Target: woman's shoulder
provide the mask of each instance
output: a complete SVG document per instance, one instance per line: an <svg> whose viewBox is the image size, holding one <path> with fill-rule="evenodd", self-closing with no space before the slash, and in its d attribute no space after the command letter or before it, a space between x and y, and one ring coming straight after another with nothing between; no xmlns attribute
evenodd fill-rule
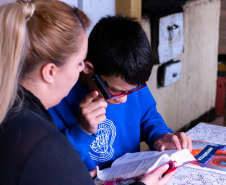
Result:
<svg viewBox="0 0 226 185"><path fill-rule="evenodd" d="M4 177L2 180L0 177L0 185L2 181L7 185L8 180L13 181L17 184L17 180L20 179L22 184L54 184L63 184L64 181L69 184L75 184L75 182L79 180L79 175L83 173L87 172L79 156L65 136L57 130L56 126L50 121L30 110L25 107L22 107L19 112L12 114L10 119L2 125L0 135L0 172ZM9 173L4 169L14 170L15 173ZM67 169L65 172L58 169L58 167ZM92 184L92 179L85 179L90 183ZM55 183L55 179L59 179L59 183ZM78 170L77 175L75 175L75 170ZM78 171L82 169L82 172ZM47 174L48 178L45 178ZM66 178L62 178L63 175Z"/></svg>
<svg viewBox="0 0 226 185"><path fill-rule="evenodd" d="M51 134L58 134L59 132L54 124L50 121L41 116L36 113L25 107L23 107L18 110L11 110L8 114L5 120L0 127L0 140L3 141L0 145L0 150L4 149L5 152L0 154L5 155L7 155L7 153L16 152L24 152L20 149L22 148L26 148L27 155L29 155L29 152L32 152L33 148L44 138ZM2 157L1 155L0 158Z"/></svg>
<svg viewBox="0 0 226 185"><path fill-rule="evenodd" d="M8 114L6 118L1 127L6 131L9 130L16 130L18 129L25 134L29 134L30 132L41 133L45 135L45 134L49 134L51 132L58 132L57 128L54 123L45 117L30 109L26 107L22 106L21 108L17 110L15 109L11 110Z"/></svg>

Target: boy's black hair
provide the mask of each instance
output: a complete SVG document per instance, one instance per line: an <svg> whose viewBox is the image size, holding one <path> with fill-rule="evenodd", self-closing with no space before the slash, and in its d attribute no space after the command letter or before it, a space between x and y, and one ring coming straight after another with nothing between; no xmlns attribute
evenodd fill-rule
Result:
<svg viewBox="0 0 226 185"><path fill-rule="evenodd" d="M146 34L139 23L133 18L119 16L108 16L101 19L94 27L90 34L89 38L87 60L89 60L93 65L96 73L100 75L111 76L119 76L125 80L128 83L132 85L137 85L141 83L146 82L150 76L153 65L151 54L151 50L149 42Z"/></svg>

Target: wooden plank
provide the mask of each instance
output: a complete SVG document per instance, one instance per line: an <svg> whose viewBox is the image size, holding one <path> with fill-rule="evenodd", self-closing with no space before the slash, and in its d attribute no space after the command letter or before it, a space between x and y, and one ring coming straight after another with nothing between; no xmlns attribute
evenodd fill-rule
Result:
<svg viewBox="0 0 226 185"><path fill-rule="evenodd" d="M226 55L226 1L221 1L221 6L220 21L219 37L219 45L218 54L222 54Z"/></svg>
<svg viewBox="0 0 226 185"><path fill-rule="evenodd" d="M163 117L167 125L176 131L210 110L215 107L217 70L218 50L218 40L220 8L220 0L199 0L186 3L184 7L184 53L174 60L181 60L182 62L181 76L179 81L166 87L158 88L157 83L157 72L159 65L154 65L151 76L148 82L148 85L157 103L157 109Z"/></svg>
<svg viewBox="0 0 226 185"><path fill-rule="evenodd" d="M133 17L137 18L138 21L141 22L141 0L116 0L116 14L120 14L124 16Z"/></svg>

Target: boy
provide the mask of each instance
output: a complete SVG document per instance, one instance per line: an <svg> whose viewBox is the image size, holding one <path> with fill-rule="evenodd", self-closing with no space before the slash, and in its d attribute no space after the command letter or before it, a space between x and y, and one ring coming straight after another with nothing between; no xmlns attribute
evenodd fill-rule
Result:
<svg viewBox="0 0 226 185"><path fill-rule="evenodd" d="M146 85L146 82L150 76L153 64L149 42L144 31L138 22L131 18L127 18L120 16L108 16L100 20L93 29L89 37L89 41L87 58L85 62L85 67L80 77L78 82L73 88L67 97L62 100L60 104L50 110L50 114L52 115L57 126L68 138L80 155L90 171L98 165L101 169L109 166L117 158L129 152L140 152L140 141L145 141L151 149L162 151L166 149L176 149L187 148L191 150L192 146L190 137L183 133L177 133L173 134L171 129L167 127L162 118L156 109L156 103ZM111 98L106 101L93 80L95 74L99 75L101 80L111 94Z"/></svg>

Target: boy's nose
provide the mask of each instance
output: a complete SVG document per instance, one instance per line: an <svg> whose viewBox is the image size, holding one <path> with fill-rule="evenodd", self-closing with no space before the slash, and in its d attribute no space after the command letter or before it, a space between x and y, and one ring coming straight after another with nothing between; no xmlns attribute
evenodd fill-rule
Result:
<svg viewBox="0 0 226 185"><path fill-rule="evenodd" d="M127 95L126 95L124 96L123 96L114 100L118 103L125 103L127 100Z"/></svg>

